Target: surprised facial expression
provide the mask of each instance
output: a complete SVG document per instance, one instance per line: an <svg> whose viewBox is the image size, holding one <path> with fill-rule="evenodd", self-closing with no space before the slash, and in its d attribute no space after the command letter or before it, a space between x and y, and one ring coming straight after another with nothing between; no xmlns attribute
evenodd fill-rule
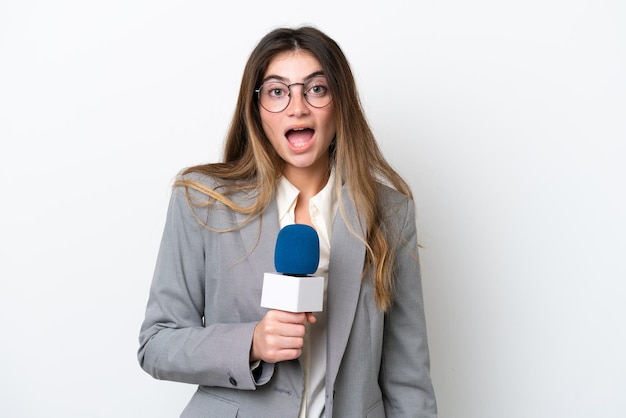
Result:
<svg viewBox="0 0 626 418"><path fill-rule="evenodd" d="M332 101L327 104L330 96L323 98L324 90L327 86L319 61L311 53L300 51L291 51L279 54L270 63L264 76L263 83L266 89L259 94L271 94L271 100L280 101L280 95L288 104L284 110L278 111L269 106L270 111L262 106L263 100L259 107L263 129L277 153L285 162L285 172L302 170L311 173L320 170L328 171L328 150L336 132ZM309 99L304 97L305 89Z"/></svg>

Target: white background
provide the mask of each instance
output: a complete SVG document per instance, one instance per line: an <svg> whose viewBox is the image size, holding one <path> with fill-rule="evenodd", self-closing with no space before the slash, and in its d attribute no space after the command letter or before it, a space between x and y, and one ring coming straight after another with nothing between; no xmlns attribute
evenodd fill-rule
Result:
<svg viewBox="0 0 626 418"><path fill-rule="evenodd" d="M412 185L416 199L434 383L437 391L441 418L625 417L626 407L626 5L619 0L405 1L228 2L204 1L1 1L0 6L0 280L0 417L175 417L195 389L188 385L154 380L139 368L136 358L137 342L173 176L184 166L217 160L235 102L243 66L254 44L269 30L281 25L315 24L338 41L351 61L369 119L387 157Z"/></svg>

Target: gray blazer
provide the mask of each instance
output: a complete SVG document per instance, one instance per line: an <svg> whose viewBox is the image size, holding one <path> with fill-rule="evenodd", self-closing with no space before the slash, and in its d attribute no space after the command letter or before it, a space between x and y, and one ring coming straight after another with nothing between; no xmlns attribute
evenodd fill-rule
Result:
<svg viewBox="0 0 626 418"><path fill-rule="evenodd" d="M188 418L297 418L303 390L303 373L298 359L274 364L264 363L252 374L249 365L249 355L254 327L267 310L259 306L264 272L274 272L274 246L280 228L276 205L272 204L260 219L232 231L219 233L199 225L199 219L220 230L236 226L243 216L220 205L207 209L190 209L183 190L179 188L173 190L144 320L140 333L138 357L141 367L154 378L197 384L199 388L180 416ZM327 300L328 324L327 337L326 418L386 418L436 418L436 403L429 373L429 357L418 258L414 207L411 200L390 188L380 185L381 199L386 208L384 215L390 221L391 242L396 259L396 295L392 308L384 314L375 307L372 277L361 279L365 250L363 242L350 231L362 234L354 206L343 191L348 226L337 213L332 228ZM240 193L229 197L244 205L253 196ZM197 177L209 187L215 187L207 177Z"/></svg>

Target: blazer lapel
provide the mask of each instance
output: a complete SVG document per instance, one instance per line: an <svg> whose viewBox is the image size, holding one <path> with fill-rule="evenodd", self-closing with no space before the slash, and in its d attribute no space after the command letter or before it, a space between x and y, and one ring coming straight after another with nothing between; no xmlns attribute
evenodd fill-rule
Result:
<svg viewBox="0 0 626 418"><path fill-rule="evenodd" d="M349 225L347 225L339 212L335 217L332 230L327 300L328 324L327 343L328 347L327 368L327 382L334 384L353 323L360 292L365 253L365 247L362 241L353 235L353 231L363 237L364 233L359 223L356 209L348 196L348 191L344 188L342 195L342 199Z"/></svg>
<svg viewBox="0 0 626 418"><path fill-rule="evenodd" d="M243 227L239 229L246 251L250 261L250 266L255 270L255 275L262 278L265 272L275 272L274 257L275 245L279 230L279 226L277 208L275 200L272 201L261 217L248 223ZM245 220L246 215L235 213L236 221L240 223Z"/></svg>

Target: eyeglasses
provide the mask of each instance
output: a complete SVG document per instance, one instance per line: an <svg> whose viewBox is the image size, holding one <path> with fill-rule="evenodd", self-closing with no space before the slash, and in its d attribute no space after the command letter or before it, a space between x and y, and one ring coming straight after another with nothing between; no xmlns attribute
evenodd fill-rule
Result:
<svg viewBox="0 0 626 418"><path fill-rule="evenodd" d="M327 106L331 103L332 99L326 78L317 76L303 83L293 83L289 85L279 81L271 80L264 83L255 91L258 97L259 102L264 109L273 113L279 113L287 108L291 99L291 87L298 85L302 86L302 93L308 104L315 108L322 108Z"/></svg>

